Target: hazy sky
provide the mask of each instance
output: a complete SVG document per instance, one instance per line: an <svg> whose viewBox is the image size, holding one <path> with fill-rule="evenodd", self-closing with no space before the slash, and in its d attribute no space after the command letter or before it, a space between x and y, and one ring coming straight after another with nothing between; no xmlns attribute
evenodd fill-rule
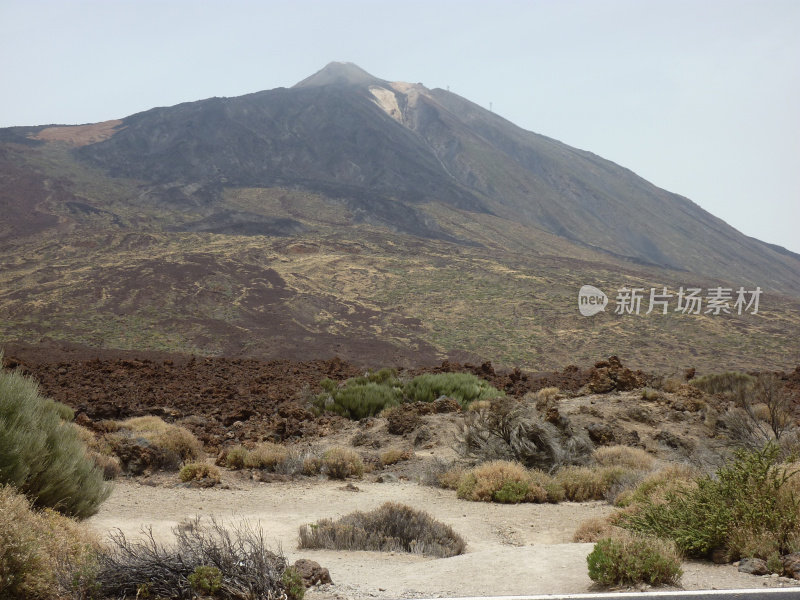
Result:
<svg viewBox="0 0 800 600"><path fill-rule="evenodd" d="M0 0L0 126L92 122L122 117L145 109L215 96L231 96L293 84L333 61L352 61L378 77L446 88L488 108L525 128L593 152L629 168L659 186L688 197L746 234L800 251L800 0L666 0L428 1L192 1L112 0L76 1Z"/></svg>

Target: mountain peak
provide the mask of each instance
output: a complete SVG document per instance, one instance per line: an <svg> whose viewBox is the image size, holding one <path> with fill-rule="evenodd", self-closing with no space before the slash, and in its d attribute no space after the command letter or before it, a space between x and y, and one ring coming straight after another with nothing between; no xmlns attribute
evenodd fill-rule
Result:
<svg viewBox="0 0 800 600"><path fill-rule="evenodd" d="M385 83L384 81L373 76L355 64L350 62L331 62L322 69L305 79L296 84L293 88L310 87L316 87L330 85L377 84Z"/></svg>

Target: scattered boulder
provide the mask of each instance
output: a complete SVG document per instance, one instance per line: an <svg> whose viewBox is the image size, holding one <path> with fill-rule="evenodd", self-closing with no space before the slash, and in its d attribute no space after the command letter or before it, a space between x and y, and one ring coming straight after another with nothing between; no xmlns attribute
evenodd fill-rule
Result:
<svg viewBox="0 0 800 600"><path fill-rule="evenodd" d="M426 443L430 441L433 437L431 430L425 426L421 426L416 432L413 442L415 446L419 446Z"/></svg>
<svg viewBox="0 0 800 600"><path fill-rule="evenodd" d="M590 423L586 428L590 439L597 445L609 445L615 443L615 437L612 427L605 423L594 422L596 423Z"/></svg>
<svg viewBox="0 0 800 600"><path fill-rule="evenodd" d="M387 419L387 429L389 433L396 435L402 435L413 431L422 423L419 416L413 405L403 405L389 412Z"/></svg>
<svg viewBox="0 0 800 600"><path fill-rule="evenodd" d="M784 573L787 577L800 580L800 552L784 555L782 558Z"/></svg>
<svg viewBox="0 0 800 600"><path fill-rule="evenodd" d="M618 357L612 356L606 361L597 362L591 370L588 385L590 390L594 393L607 393L615 390L620 391L626 391L635 389L644 386L647 382L647 376L641 371L633 371L624 367Z"/></svg>
<svg viewBox="0 0 800 600"><path fill-rule="evenodd" d="M438 414L445 413L458 412L462 409L460 404L457 400L445 396L441 396L434 401L433 404L434 412Z"/></svg>
<svg viewBox="0 0 800 600"><path fill-rule="evenodd" d="M333 583L328 569L323 567L315 561L307 559L299 559L293 565L301 577L306 588L318 585Z"/></svg>
<svg viewBox="0 0 800 600"><path fill-rule="evenodd" d="M770 574L765 560L757 558L743 558L739 564L738 571L741 572L760 576Z"/></svg>

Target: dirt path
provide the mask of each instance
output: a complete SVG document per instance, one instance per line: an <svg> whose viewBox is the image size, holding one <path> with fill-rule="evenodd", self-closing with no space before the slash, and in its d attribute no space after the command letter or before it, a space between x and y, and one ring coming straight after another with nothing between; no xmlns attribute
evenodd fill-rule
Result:
<svg viewBox="0 0 800 600"><path fill-rule="evenodd" d="M329 569L335 584L309 592L309 600L455 596L578 593L592 591L585 560L593 545L570 543L576 525L588 518L607 514L612 508L601 502L567 503L556 505L502 505L457 501L454 492L421 486L413 482L379 483L356 482L357 492L344 489L344 483L318 480L269 484L239 481L229 489L193 489L144 485L124 480L118 483L112 496L89 522L100 533L115 527L130 535L136 535L142 526L151 525L157 538L168 541L171 528L184 518L199 515L258 521L268 536L292 561L302 557L313 559ZM387 501L398 501L424 510L453 527L469 543L466 554L446 559L432 559L410 555L367 552L303 551L297 549L298 527L325 517L335 518L356 510L370 510ZM682 584L687 589L700 589L771 586L785 584L781 579L756 577L738 573L735 567L686 562Z"/></svg>

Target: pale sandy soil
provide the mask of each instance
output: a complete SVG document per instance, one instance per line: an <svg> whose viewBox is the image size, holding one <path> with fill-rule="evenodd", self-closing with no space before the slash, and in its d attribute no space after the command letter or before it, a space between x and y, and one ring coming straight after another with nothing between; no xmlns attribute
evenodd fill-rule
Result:
<svg viewBox="0 0 800 600"><path fill-rule="evenodd" d="M133 536L144 526L152 526L157 539L169 541L173 525L188 517L213 515L226 521L244 518L259 523L267 535L292 561L302 557L313 559L329 569L335 584L308 591L308 600L380 598L577 593L595 591L587 574L586 557L593 545L570 543L575 529L584 519L608 514L612 508L603 502L569 503L554 505L506 505L475 503L456 499L454 492L407 482L387 483L353 482L361 491L345 491L343 482L305 480L288 483L259 483L241 480L232 484L232 489L196 489L143 485L134 481L121 480L99 513L88 521L101 534L115 527ZM387 501L401 502L426 511L451 526L468 541L465 555L443 559L373 552L311 551L297 549L298 527L322 518L335 518L356 510L370 510ZM753 588L789 584L789 580L757 577L739 573L735 567L687 561L681 583L685 589Z"/></svg>

